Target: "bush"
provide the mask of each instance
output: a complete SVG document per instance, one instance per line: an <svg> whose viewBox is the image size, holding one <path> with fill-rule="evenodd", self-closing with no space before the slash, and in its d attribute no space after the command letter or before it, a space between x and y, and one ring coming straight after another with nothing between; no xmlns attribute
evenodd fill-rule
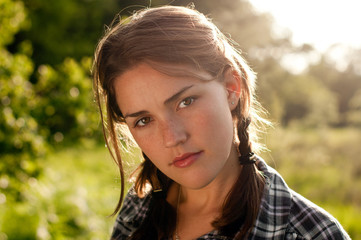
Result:
<svg viewBox="0 0 361 240"><path fill-rule="evenodd" d="M23 27L29 25L24 6L20 1L1 0L0 5L1 9L0 14L0 115L0 189L6 194L8 199L21 202L26 200L23 189L29 179L38 178L42 171L42 167L39 161L55 144L64 143L74 143L84 137L93 137L94 133L100 134L97 139L101 140L96 109L92 100L92 83L90 77L90 70L91 62L90 58L83 58L79 63L71 58L65 59L63 63L55 67L48 65L41 65L34 75L35 65L31 58L32 50L32 43L26 40L18 44L18 51L12 52L8 49L14 39L14 35L20 31ZM12 51L16 48L12 47Z"/></svg>
<svg viewBox="0 0 361 240"><path fill-rule="evenodd" d="M90 71L91 62L90 58L85 58L79 63L69 57L62 64L55 68L48 65L41 65L38 70L37 77L38 81L35 85L35 90L38 97L39 95L39 101L36 108L32 111L39 124L43 126L43 130L49 142L56 143L62 142L66 137L67 142L72 142L83 137L92 137L98 126L98 116L95 104L92 104L92 82L89 75Z"/></svg>
<svg viewBox="0 0 361 240"><path fill-rule="evenodd" d="M21 52L12 54L4 47L11 42L15 33L25 24L25 10L23 6L20 2L3 0L1 4L1 15L0 19L1 23L0 34L0 105L0 167L0 189L10 197L18 200L22 200L21 189L22 184L30 177L37 177L41 170L38 162L34 158L42 155L46 152L47 146L43 135L36 119L32 116L31 111L35 108L39 100L35 93L33 85L28 80L33 71L33 64L29 56Z"/></svg>

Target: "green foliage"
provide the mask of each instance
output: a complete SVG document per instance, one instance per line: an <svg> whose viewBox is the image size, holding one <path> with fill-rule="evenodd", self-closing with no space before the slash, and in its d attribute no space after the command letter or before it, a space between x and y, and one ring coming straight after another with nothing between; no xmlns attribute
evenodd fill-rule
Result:
<svg viewBox="0 0 361 240"><path fill-rule="evenodd" d="M75 1L71 0L54 1L34 0L24 0L24 3L29 12L29 19L31 22L31 27L17 36L17 41L21 41L21 39L27 39L31 41L34 47L33 59L37 66L44 64L49 64L53 66L62 63L66 58L70 57L79 61L85 56L92 56L97 41L101 35L104 29L104 24L109 24L118 9L117 5L117 1L111 0L79 0Z"/></svg>
<svg viewBox="0 0 361 240"><path fill-rule="evenodd" d="M315 78L305 75L300 75L287 79L280 87L282 96L285 98L285 111L286 113L283 117L282 122L289 124L292 120L303 121L305 125L316 126L328 125L336 122L338 117L337 106L337 101L334 95Z"/></svg>
<svg viewBox="0 0 361 240"><path fill-rule="evenodd" d="M39 175L40 171L39 164L33 158L44 154L47 147L37 121L31 114L32 109L36 108L38 99L35 94L34 87L28 80L33 71L33 64L30 58L26 55L22 53L11 54L4 46L0 45L0 128L0 156L1 160L0 165L0 189L17 200L23 200L21 192L22 184L30 177L35 177ZM21 3L12 1L2 1L1 6L4 10L1 17L1 22L9 25L1 29L2 44L9 43L13 36L20 28L24 20L25 12Z"/></svg>
<svg viewBox="0 0 361 240"><path fill-rule="evenodd" d="M360 129L354 128L339 129L321 128L306 128L301 125L296 125L287 129L279 128L271 132L267 139L267 145L272 150L270 154L275 161L272 165L279 171L293 189L316 202L325 202L334 204L357 205L361 202L361 164L358 160L361 153L359 146L359 140L361 137L361 133ZM338 192L330 197L329 192ZM264 158L269 158L266 154Z"/></svg>
<svg viewBox="0 0 361 240"><path fill-rule="evenodd" d="M93 104L92 87L92 82L89 75L91 62L89 58L84 58L79 65L74 59L67 59L60 65L54 68L49 65L42 65L38 68L37 81L34 87L37 94L40 98L35 109L32 111L40 126L45 126L43 130L48 137L50 142L62 142L65 136L69 143L82 137L92 137L94 132L97 127L98 114L95 110L95 104Z"/></svg>
<svg viewBox="0 0 361 240"><path fill-rule="evenodd" d="M33 84L28 80L32 70L32 63L27 56L20 54L12 55L4 50L0 52L2 61L0 68L1 74L1 85L0 126L1 130L0 137L1 148L0 152L2 160L0 164L1 173L0 178L9 182L4 190L19 200L22 200L21 185L30 177L37 177L41 172L41 168L38 164L36 158L45 155L50 146L49 143L60 143L65 139L67 143L73 142L83 137L94 137L94 132L98 133L99 140L98 117L92 99L92 84L89 77L90 59L85 59L79 64L71 59L65 60L63 64L54 69L50 66L40 66L37 84Z"/></svg>
<svg viewBox="0 0 361 240"><path fill-rule="evenodd" d="M22 2L18 1L6 0L0 0L0 27L1 25L0 32L0 47L4 46L12 42L15 34L24 26L26 16L24 7Z"/></svg>
<svg viewBox="0 0 361 240"><path fill-rule="evenodd" d="M353 125L357 126L361 126L361 89L359 89L354 95L350 101L348 106L350 110L348 111L347 116L347 122L348 122Z"/></svg>
<svg viewBox="0 0 361 240"><path fill-rule="evenodd" d="M256 66L255 69L258 73L258 93L260 101L271 114L273 120L280 123L284 126L299 122L308 126L344 126L348 125L359 126L360 122L361 111L360 104L361 76L351 69L341 72L332 65L328 64L322 60L307 71L297 75L288 72L278 63L279 59L270 57L260 60L254 60Z"/></svg>
<svg viewBox="0 0 361 240"><path fill-rule="evenodd" d="M23 185L22 192L27 201L20 203L7 199L0 204L0 239L104 239L109 238L114 219L108 217L115 207L118 195L117 176L116 168L107 154L107 149L103 146L99 147L87 141L74 148L56 152L43 159L38 159L44 164L44 174L37 178L30 178ZM19 227L19 222L24 227Z"/></svg>
<svg viewBox="0 0 361 240"><path fill-rule="evenodd" d="M337 96L337 109L340 114L339 125L344 125L351 124L355 121L351 117L351 122L347 121L349 120L347 115L349 111L357 111L360 115L360 110L354 107L353 99L357 97L361 88L361 74L356 72L353 66L354 63L349 64L349 66L346 70L342 72L337 70L333 64L329 64L323 57L320 62L311 67L309 71L309 74L323 82L325 86ZM358 113L353 112L353 116L354 115Z"/></svg>
<svg viewBox="0 0 361 240"><path fill-rule="evenodd" d="M339 118L338 114L338 103L335 94L328 89L320 80L306 73L297 75L286 72L273 58L268 58L258 63L257 71L259 71L258 80L258 92L260 100L267 110L271 113L271 117L276 121L286 126L295 122L302 122L304 125L317 127L315 126L331 125L337 123Z"/></svg>
<svg viewBox="0 0 361 240"><path fill-rule="evenodd" d="M99 133L98 126L98 119L92 96L92 83L89 75L91 63L90 58L83 58L80 63L70 58L64 60L62 64L54 67L50 65L41 65L37 70L36 81L30 80L33 75L35 63L30 57L32 50L32 42L28 40L18 43L18 52L10 52L8 46L22 27L28 24L24 7L22 3L17 1L4 1L0 3L1 11L0 22L6 26L0 28L0 121L0 184L0 189L11 199L18 201L27 201L23 189L29 178L38 178L42 171L42 167L39 163L38 159L46 154L53 144L61 142L65 139L67 143L76 141L84 137L93 137L95 132Z"/></svg>
<svg viewBox="0 0 361 240"><path fill-rule="evenodd" d="M0 117L1 130L0 141L3 147L1 152L19 152L22 148L27 152L40 153L43 146L42 139L39 135L39 128L37 123L30 113L32 108L36 108L37 100L34 90L34 86L28 81L28 79L33 69L32 61L26 56L22 54L18 54L12 55L3 49L0 52L0 62L1 60L0 70L2 74L0 79L2 88L0 90L1 94Z"/></svg>

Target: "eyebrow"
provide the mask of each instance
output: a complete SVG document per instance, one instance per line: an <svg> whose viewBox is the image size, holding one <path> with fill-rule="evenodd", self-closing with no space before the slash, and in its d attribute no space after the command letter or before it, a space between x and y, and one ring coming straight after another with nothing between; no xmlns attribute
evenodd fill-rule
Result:
<svg viewBox="0 0 361 240"><path fill-rule="evenodd" d="M129 117L136 117L140 116L144 114L148 114L150 112L146 111L142 110L144 111L139 111L134 113L128 114L125 115L124 118L125 119Z"/></svg>
<svg viewBox="0 0 361 240"><path fill-rule="evenodd" d="M172 102L173 102L179 98L183 93L195 85L189 85L191 86L187 86L183 88L173 95L164 101L164 105L168 105Z"/></svg>
<svg viewBox="0 0 361 240"><path fill-rule="evenodd" d="M176 101L183 93L195 85L189 85L191 86L187 86L181 89L173 95L164 101L164 105L168 105L172 102ZM124 116L124 120L125 119L129 117L137 117L145 114L149 114L149 112L147 111L143 110L133 113L127 114Z"/></svg>

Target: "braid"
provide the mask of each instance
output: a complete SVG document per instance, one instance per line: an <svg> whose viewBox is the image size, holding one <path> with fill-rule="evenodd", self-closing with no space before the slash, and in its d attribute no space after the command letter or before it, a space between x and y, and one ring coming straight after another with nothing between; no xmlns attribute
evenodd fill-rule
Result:
<svg viewBox="0 0 361 240"><path fill-rule="evenodd" d="M241 192L242 190L244 197L244 220L243 225L241 231L237 235L235 239L242 239L246 238L250 231L257 217L259 208L261 202L262 194L264 186L264 179L259 173L257 169L255 164L244 164L241 175L238 180L236 185L242 184ZM238 134L239 142L238 150L241 156L247 156L253 152L252 147L252 143L249 136L249 127L251 123L251 117L245 117L241 115L241 111L238 111L237 136Z"/></svg>
<svg viewBox="0 0 361 240"><path fill-rule="evenodd" d="M245 117L240 117L237 124L237 134L239 139L239 143L238 150L240 155L246 155L251 152L252 152L252 146L249 136L248 128L251 122L251 118L250 117L244 118Z"/></svg>
<svg viewBox="0 0 361 240"><path fill-rule="evenodd" d="M235 235L239 230L239 233L233 238L237 240L245 239L248 235L257 217L262 195L264 184L264 180L257 170L255 164L243 164L241 172L226 199L224 203L221 216L212 223L215 228L219 229L224 234L231 237ZM251 117L241 117L240 102L235 110L237 118L237 134L239 141L238 151L241 156L246 156L252 153L252 144L249 137L249 126L251 122ZM238 228L242 226L241 230Z"/></svg>

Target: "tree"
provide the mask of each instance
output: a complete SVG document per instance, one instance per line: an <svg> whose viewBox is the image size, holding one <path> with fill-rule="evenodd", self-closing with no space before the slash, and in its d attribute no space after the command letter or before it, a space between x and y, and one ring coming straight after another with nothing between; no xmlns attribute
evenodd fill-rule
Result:
<svg viewBox="0 0 361 240"><path fill-rule="evenodd" d="M361 76L357 74L357 69L355 63L349 63L347 68L343 71L341 71L336 68L334 63L330 63L327 58L327 54L320 59L319 63L318 63L310 67L309 74L315 78L319 79L327 88L337 96L338 104L338 109L340 116L339 125L343 126L349 123L347 115L350 110L350 107L354 109L353 104L351 105L352 99L356 98L358 90L361 89Z"/></svg>
<svg viewBox="0 0 361 240"><path fill-rule="evenodd" d="M32 56L36 68L44 63L53 66L60 64L67 58L71 57L78 61L87 56L92 56L97 41L104 29L104 24L110 22L117 10L117 1L111 0L79 0L75 1L71 0L54 1L34 0L23 0L24 5L28 12L29 25L15 36L15 40L11 47L16 48L17 44L25 39L31 42L34 49Z"/></svg>

